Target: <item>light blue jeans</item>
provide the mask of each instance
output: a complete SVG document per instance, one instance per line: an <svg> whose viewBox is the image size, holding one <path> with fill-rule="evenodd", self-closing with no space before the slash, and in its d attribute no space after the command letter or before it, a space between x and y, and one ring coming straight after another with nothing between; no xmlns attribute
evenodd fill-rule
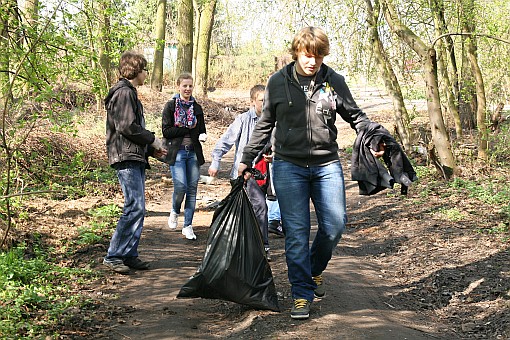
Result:
<svg viewBox="0 0 510 340"><path fill-rule="evenodd" d="M274 183L280 207L281 214L285 227L285 251L289 277L293 299L302 298L313 302L314 290L317 286L311 278L320 274L325 270L334 250L342 235L347 221L344 177L340 161L324 166L302 167L275 157L273 164ZM311 227L310 214L310 198L314 206L318 222L318 230L310 248L309 243Z"/></svg>
<svg viewBox="0 0 510 340"><path fill-rule="evenodd" d="M268 209L268 221L280 221L281 219L279 204L277 200L276 201L268 200L266 198L266 202Z"/></svg>
<svg viewBox="0 0 510 340"><path fill-rule="evenodd" d="M177 154L175 164L170 167L174 189L172 199L172 211L180 215L182 204L185 198L184 209L184 226L192 225L196 204L196 199L198 183L200 176L198 161L194 151L179 150Z"/></svg>
<svg viewBox="0 0 510 340"><path fill-rule="evenodd" d="M112 236L107 254L105 260L112 263L118 263L129 257L137 257L138 253L137 249L142 231L145 214L145 163L134 161L125 161L114 165L124 196L124 203L123 212L117 224L116 230Z"/></svg>

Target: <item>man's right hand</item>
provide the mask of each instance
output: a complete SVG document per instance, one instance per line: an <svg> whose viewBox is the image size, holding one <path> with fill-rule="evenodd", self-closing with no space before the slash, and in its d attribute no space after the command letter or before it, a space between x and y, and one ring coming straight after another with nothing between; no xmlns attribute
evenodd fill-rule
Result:
<svg viewBox="0 0 510 340"><path fill-rule="evenodd" d="M238 172L238 176L239 176L243 175L243 171L247 169L248 167L249 166L243 163L239 163ZM244 180L246 181L250 178L252 174L248 171L246 171L244 175Z"/></svg>
<svg viewBox="0 0 510 340"><path fill-rule="evenodd" d="M214 169L210 167L209 166L208 172L209 176L214 177L216 177L217 176L219 171L218 169Z"/></svg>

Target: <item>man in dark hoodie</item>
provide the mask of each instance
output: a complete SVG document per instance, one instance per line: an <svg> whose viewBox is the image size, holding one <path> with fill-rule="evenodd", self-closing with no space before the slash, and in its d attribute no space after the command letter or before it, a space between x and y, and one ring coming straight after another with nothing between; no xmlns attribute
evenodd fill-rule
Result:
<svg viewBox="0 0 510 340"><path fill-rule="evenodd" d="M308 319L311 302L315 297L322 298L325 294L322 275L343 232L347 221L344 177L338 153L336 118L337 113L359 133L370 121L365 114L355 103L343 77L323 63L323 58L329 54L329 40L322 28L306 27L299 31L294 38L290 49L294 62L284 67L269 79L265 92L263 113L244 152L239 169L239 174L248 167L266 144L275 128L274 138L273 181L278 196L285 235L285 252L294 303L291 312L292 319ZM310 198L314 205L318 222L318 230L310 249L309 242L311 225L310 216Z"/></svg>
<svg viewBox="0 0 510 340"><path fill-rule="evenodd" d="M142 230L145 213L145 170L149 168L148 156L161 157L166 156L166 151L162 145L162 141L151 132L146 129L142 105L138 98L136 87L143 84L147 76L147 62L143 55L129 51L122 54L119 64L120 81L110 89L105 101L105 107L107 111L106 132L106 144L109 163L116 171L124 196L124 204L123 213L118 222L103 263L114 271L123 274L129 273L131 268L142 270L149 268L149 263L139 259L137 250Z"/></svg>

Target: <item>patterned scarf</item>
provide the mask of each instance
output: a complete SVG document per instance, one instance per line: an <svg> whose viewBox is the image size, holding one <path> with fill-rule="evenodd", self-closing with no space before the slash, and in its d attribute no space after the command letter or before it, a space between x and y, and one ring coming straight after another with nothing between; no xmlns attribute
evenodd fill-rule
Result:
<svg viewBox="0 0 510 340"><path fill-rule="evenodd" d="M189 101L185 100L180 97L180 94L176 94L173 98L175 101L174 121L174 126L179 127L185 127L190 128L195 125L197 121L196 117L194 113L194 105L195 99L191 96Z"/></svg>

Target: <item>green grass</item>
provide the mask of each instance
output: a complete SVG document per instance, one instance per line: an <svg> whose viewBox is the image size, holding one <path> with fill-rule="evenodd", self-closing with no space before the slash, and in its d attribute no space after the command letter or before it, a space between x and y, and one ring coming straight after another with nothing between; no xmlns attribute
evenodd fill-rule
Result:
<svg viewBox="0 0 510 340"><path fill-rule="evenodd" d="M11 339L20 339L54 337L58 337L58 325L66 321L67 311L72 308L80 308L88 303L87 298L73 291L73 285L81 284L93 278L94 274L89 270L62 267L52 262L50 254L35 245L31 251L23 244L13 248L9 251L0 253L0 338Z"/></svg>
<svg viewBox="0 0 510 340"><path fill-rule="evenodd" d="M122 211L121 208L114 204L110 204L92 209L88 212L92 218L89 226L82 227L78 228L79 235L76 244L81 245L87 245L99 243L110 236Z"/></svg>

